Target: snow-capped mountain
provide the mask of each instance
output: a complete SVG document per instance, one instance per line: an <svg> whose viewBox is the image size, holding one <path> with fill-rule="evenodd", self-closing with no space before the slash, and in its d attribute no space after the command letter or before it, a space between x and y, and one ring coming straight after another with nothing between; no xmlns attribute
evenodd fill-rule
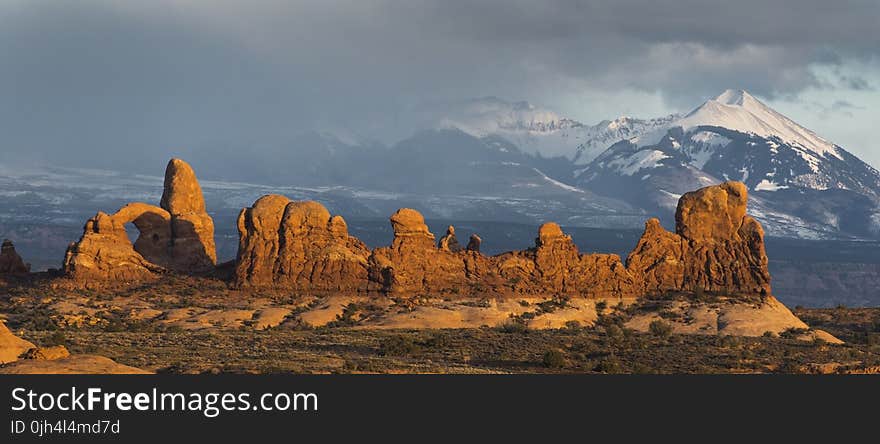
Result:
<svg viewBox="0 0 880 444"><path fill-rule="evenodd" d="M606 120L591 126L561 115L553 111L524 102L510 102L494 97L487 97L462 102L446 106L435 118L441 128L455 128L477 137L497 136L508 140L525 153L546 158L563 157L579 165L585 165L603 151L618 141L635 137L659 128L665 128L680 116L674 115L653 119L641 119L625 116L612 120Z"/></svg>
<svg viewBox="0 0 880 444"><path fill-rule="evenodd" d="M627 195L630 202L661 213L674 207L677 196L700 185L727 180L744 181L755 196L754 210L771 233L814 237L834 234L873 235L879 234L880 173L842 148L826 140L775 111L744 91L729 90L669 124L617 143L575 172L577 186L613 196Z"/></svg>
<svg viewBox="0 0 880 444"><path fill-rule="evenodd" d="M641 119L624 116L613 120L605 120L591 127L586 127L582 143L577 146L573 160L576 165L585 165L589 163L609 147L619 141L634 138L656 130L668 128L670 123L680 118L679 114L673 114L664 117L649 119Z"/></svg>
<svg viewBox="0 0 880 444"><path fill-rule="evenodd" d="M577 145L583 142L583 133L586 126L579 122L559 115L555 112L535 106L527 102L510 102L494 97L486 97L451 104L439 111L433 118L438 128L456 128L478 138L490 136L500 136L515 144L519 149L528 154L539 155L546 158L557 157L573 158Z"/></svg>

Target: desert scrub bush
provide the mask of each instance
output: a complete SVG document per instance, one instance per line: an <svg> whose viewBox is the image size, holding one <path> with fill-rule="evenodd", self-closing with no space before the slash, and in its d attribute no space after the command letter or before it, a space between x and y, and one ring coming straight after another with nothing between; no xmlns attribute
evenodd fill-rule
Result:
<svg viewBox="0 0 880 444"><path fill-rule="evenodd" d="M624 373L624 368L620 361L613 354L601 360L594 369L594 371L604 373Z"/></svg>
<svg viewBox="0 0 880 444"><path fill-rule="evenodd" d="M570 321L566 321L564 325L565 329L572 330L578 330L581 328L581 324L579 321L575 320L568 320Z"/></svg>
<svg viewBox="0 0 880 444"><path fill-rule="evenodd" d="M606 336L616 341L624 339L625 334L624 329L617 324L611 323L603 326Z"/></svg>
<svg viewBox="0 0 880 444"><path fill-rule="evenodd" d="M528 327L521 319L511 318L499 325L496 329L503 333L528 333Z"/></svg>
<svg viewBox="0 0 880 444"><path fill-rule="evenodd" d="M477 308L490 308L491 304L490 300L486 298L482 298L480 299L473 300L468 300L460 302L460 305L465 306Z"/></svg>
<svg viewBox="0 0 880 444"><path fill-rule="evenodd" d="M672 324L662 320L658 319L653 321L649 325L649 332L654 335L660 338L665 339L669 338L673 332L673 328Z"/></svg>
<svg viewBox="0 0 880 444"><path fill-rule="evenodd" d="M735 348L739 347L741 345L741 341L738 337L730 335L722 336L718 341L718 346L722 348L728 349Z"/></svg>
<svg viewBox="0 0 880 444"><path fill-rule="evenodd" d="M539 313L552 313L558 309L568 308L570 300L569 297L560 296L558 297L554 297L553 299L536 304L539 308Z"/></svg>
<svg viewBox="0 0 880 444"><path fill-rule="evenodd" d="M353 326L361 321L381 312L382 308L377 305L352 302L346 305L343 309L342 314L336 316L336 320L326 325L329 327L342 327Z"/></svg>
<svg viewBox="0 0 880 444"><path fill-rule="evenodd" d="M681 319L682 315L681 314L666 308L664 308L657 313L657 315L661 317L662 319L673 320Z"/></svg>
<svg viewBox="0 0 880 444"><path fill-rule="evenodd" d="M550 368L563 368L566 364L566 360L564 355L562 351L558 349L551 349L546 351L543 355L542 362L545 367Z"/></svg>
<svg viewBox="0 0 880 444"><path fill-rule="evenodd" d="M790 339L795 339L800 336L808 333L809 330L805 328L800 328L790 327L782 332L779 336L783 338Z"/></svg>
<svg viewBox="0 0 880 444"><path fill-rule="evenodd" d="M64 346L68 345L68 340L63 332L59 330L57 330L51 334L52 335L47 336L44 342L46 346Z"/></svg>
<svg viewBox="0 0 880 444"><path fill-rule="evenodd" d="M606 301L602 300L595 302L595 308L597 312L601 314L607 307L608 306Z"/></svg>
<svg viewBox="0 0 880 444"><path fill-rule="evenodd" d="M398 334L385 338L380 341L379 354L383 356L397 356L401 357L408 356L418 351L419 347L411 337L406 335Z"/></svg>
<svg viewBox="0 0 880 444"><path fill-rule="evenodd" d="M420 343L424 346L430 348L438 349L447 348L451 345L451 340L450 336L446 333L442 332L437 332L432 334L427 338Z"/></svg>

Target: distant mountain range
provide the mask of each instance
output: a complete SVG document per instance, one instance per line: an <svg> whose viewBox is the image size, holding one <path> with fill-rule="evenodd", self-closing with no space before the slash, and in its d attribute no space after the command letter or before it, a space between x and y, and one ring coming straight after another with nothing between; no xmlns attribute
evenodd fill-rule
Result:
<svg viewBox="0 0 880 444"><path fill-rule="evenodd" d="M631 204L652 212L672 208L681 194L698 187L724 180L737 180L746 183L755 198L750 210L773 234L806 238L837 236L876 237L880 232L880 172L842 148L827 141L768 107L745 91L728 90L684 116L666 125L614 144L582 168L575 171L576 185L598 193L619 196Z"/></svg>
<svg viewBox="0 0 880 444"><path fill-rule="evenodd" d="M751 191L750 212L761 221L770 236L833 239L880 238L880 173L850 153L783 116L744 91L728 90L685 115L675 114L652 119L624 117L588 125L525 102L509 102L493 97L450 103L425 113L424 128L390 146L375 142L361 142L320 132L304 133L287 143L256 149L233 145L180 153L206 182L206 195L211 211L232 212L251 203L262 192L282 192L292 197L319 199L335 212L351 217L383 217L401 205L417 208L428 217L467 221L498 221L533 224L554 220L566 226L640 228L646 216L659 216L668 227L678 198L684 192L726 180L743 180ZM29 171L0 168L2 207L16 208L0 221L36 217L44 221L81 220L79 216L67 217L65 207L76 207L82 211L113 210L123 200L149 200L130 197L121 200L118 193L147 194L157 192L145 185L156 181L117 173L51 167Z"/></svg>

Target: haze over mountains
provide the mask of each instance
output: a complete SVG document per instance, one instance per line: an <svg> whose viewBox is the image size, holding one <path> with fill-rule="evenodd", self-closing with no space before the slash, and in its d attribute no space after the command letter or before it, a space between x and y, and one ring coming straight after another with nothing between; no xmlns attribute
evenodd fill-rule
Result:
<svg viewBox="0 0 880 444"><path fill-rule="evenodd" d="M755 198L750 208L773 236L808 238L876 238L880 233L880 175L877 170L843 149L770 108L744 90L728 90L683 116L675 114L648 119L624 117L588 125L525 102L509 102L493 97L441 104L418 111L421 128L416 128L413 135L390 146L315 132L307 133L265 157L255 158L246 150L195 152L188 154L208 177L276 185L338 186L400 194L428 196L453 204L441 210L425 198L428 215L434 209L447 216L465 219L534 222L552 219L574 226L620 226L622 220L632 220L636 227L643 214L669 219L668 214L682 192L730 179L745 181Z"/></svg>
<svg viewBox="0 0 880 444"><path fill-rule="evenodd" d="M685 115L674 114L650 119L623 117L588 125L525 102L509 102L493 97L444 104L419 110L420 127L411 136L391 145L316 131L305 133L288 143L255 153L246 146L217 146L207 150L184 150L180 156L189 159L207 180L206 196L213 211L233 211L265 189L299 189L298 194L325 202L335 212L353 217L379 217L400 206L418 207L430 218L539 224L550 219L568 226L640 228L645 216L658 216L671 227L670 215L679 196L686 191L730 179L746 182L751 194L750 212L762 223L770 236L806 238L878 238L880 232L880 172L843 149L773 110L745 91L728 90ZM26 206L33 216L64 218L51 208L74 204L90 208L107 207L101 198L115 200L115 193L89 191L85 200L74 191L92 185L97 189L124 188L137 195L155 191L129 188L135 183L152 180L119 174L58 168L28 171L8 168L1 173L7 205Z"/></svg>

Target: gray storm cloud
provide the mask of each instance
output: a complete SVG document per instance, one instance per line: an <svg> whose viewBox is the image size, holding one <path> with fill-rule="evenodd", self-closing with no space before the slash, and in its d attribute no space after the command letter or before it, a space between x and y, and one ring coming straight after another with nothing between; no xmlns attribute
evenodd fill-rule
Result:
<svg viewBox="0 0 880 444"><path fill-rule="evenodd" d="M156 0L148 2L11 0L0 6L0 110L3 151L15 157L75 161L91 157L104 166L136 168L144 162L164 158L184 146L234 147L238 144L281 143L296 132L322 126L346 128L372 137L392 139L411 130L407 112L421 102L492 95L552 105L570 91L621 91L622 101L634 91L660 95L670 109L690 106L729 87L744 88L764 97L795 97L808 88L840 91L842 101L849 90L870 90L876 85L880 34L876 32L880 3L873 1L832 2L812 0L794 2L742 1L545 1L337 1L333 2ZM870 67L855 74L846 69L851 63ZM830 76L818 76L816 67L829 67Z"/></svg>

